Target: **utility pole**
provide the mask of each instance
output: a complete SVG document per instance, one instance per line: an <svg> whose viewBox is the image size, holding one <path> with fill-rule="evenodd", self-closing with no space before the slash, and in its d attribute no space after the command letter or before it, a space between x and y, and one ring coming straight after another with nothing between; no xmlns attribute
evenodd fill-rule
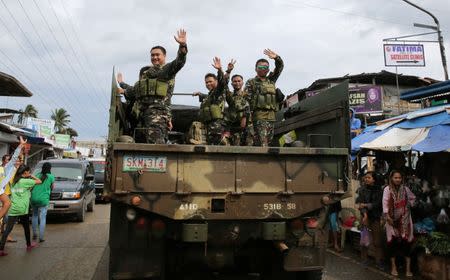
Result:
<svg viewBox="0 0 450 280"><path fill-rule="evenodd" d="M440 49L441 58L444 71L445 79L445 80L449 80L449 76L448 75L446 58L445 53L445 47L444 47L442 34L440 28L440 24L438 20L432 13L417 5L413 3L408 0L401 0L412 6L418 9L431 16L436 24L436 26L432 26L420 24L414 24L414 26L436 30L438 35L438 41Z"/></svg>

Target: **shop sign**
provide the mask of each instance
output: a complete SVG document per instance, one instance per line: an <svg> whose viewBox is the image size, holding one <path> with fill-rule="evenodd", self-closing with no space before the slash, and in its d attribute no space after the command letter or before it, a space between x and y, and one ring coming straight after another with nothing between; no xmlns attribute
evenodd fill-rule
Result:
<svg viewBox="0 0 450 280"><path fill-rule="evenodd" d="M385 66L408 67L421 67L425 66L425 61L424 46L420 44L383 44L384 52Z"/></svg>

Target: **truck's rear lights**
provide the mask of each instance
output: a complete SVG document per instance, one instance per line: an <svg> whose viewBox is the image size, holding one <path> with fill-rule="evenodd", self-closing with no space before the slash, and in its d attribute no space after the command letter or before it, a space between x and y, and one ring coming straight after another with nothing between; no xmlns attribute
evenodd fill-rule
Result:
<svg viewBox="0 0 450 280"><path fill-rule="evenodd" d="M137 195L132 197L130 202L131 202L132 205L137 206L141 203L141 197Z"/></svg>
<svg viewBox="0 0 450 280"><path fill-rule="evenodd" d="M156 219L151 222L151 226L152 230L160 231L165 230L166 226L164 222L161 220L160 219Z"/></svg>
<svg viewBox="0 0 450 280"><path fill-rule="evenodd" d="M211 202L211 212L214 213L224 213L225 211L225 199L212 199Z"/></svg>
<svg viewBox="0 0 450 280"><path fill-rule="evenodd" d="M142 217L141 217L137 219L136 224L136 228L139 229L145 229L147 222L146 218Z"/></svg>
<svg viewBox="0 0 450 280"><path fill-rule="evenodd" d="M316 229L318 226L318 222L316 218L309 218L306 223L307 228L312 229Z"/></svg>

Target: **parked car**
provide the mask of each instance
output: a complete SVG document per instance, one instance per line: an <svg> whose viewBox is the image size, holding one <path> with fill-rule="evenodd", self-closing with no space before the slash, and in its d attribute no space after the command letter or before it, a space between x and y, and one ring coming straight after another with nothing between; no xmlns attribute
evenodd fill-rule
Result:
<svg viewBox="0 0 450 280"><path fill-rule="evenodd" d="M106 162L104 158L88 158L87 160L93 163L95 174L95 191L96 201L103 201L105 200L103 194L104 184L105 166Z"/></svg>
<svg viewBox="0 0 450 280"><path fill-rule="evenodd" d="M94 167L92 163L86 160L72 159L53 159L49 160L40 161L36 166L34 170L34 175L40 172L44 163L48 162L52 165L51 172L55 177L54 187L51 193L50 202L48 209L48 214L75 214L78 221L83 222L87 211L91 212L94 210L95 198L95 186Z"/></svg>

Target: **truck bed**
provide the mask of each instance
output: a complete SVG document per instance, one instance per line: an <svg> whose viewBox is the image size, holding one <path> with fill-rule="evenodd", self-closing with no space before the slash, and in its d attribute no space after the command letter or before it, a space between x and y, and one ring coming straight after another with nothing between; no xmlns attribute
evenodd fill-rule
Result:
<svg viewBox="0 0 450 280"><path fill-rule="evenodd" d="M179 145L166 145L114 143L112 147L114 168L111 175L111 187L110 191L115 198L124 202L129 202L130 196L137 195L142 199L141 208L172 219L265 219L271 216L285 219L297 217L320 207L322 197L329 193L342 194L347 189L346 166L348 158L348 148L304 148L207 146Z"/></svg>

